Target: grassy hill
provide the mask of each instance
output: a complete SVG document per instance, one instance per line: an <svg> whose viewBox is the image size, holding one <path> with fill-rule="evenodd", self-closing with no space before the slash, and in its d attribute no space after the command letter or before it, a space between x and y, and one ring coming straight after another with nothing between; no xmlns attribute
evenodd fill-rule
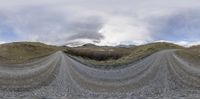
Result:
<svg viewBox="0 0 200 99"><path fill-rule="evenodd" d="M89 59L100 61L110 60L113 59L118 59L129 54L130 54L130 50L127 48L119 48L113 47L101 46L103 47L92 45L93 46L89 45L91 46L87 45L84 45L80 47L71 48L67 48L67 49L66 53L68 53L72 55L77 56L84 58Z"/></svg>
<svg viewBox="0 0 200 99"><path fill-rule="evenodd" d="M168 43L153 43L145 45L131 47L127 48L108 47L89 46L85 46L72 48L67 48L67 49L66 53L70 54L75 59L79 61L84 64L86 64L93 67L110 69L111 68L115 68L121 66L119 65L124 65L136 62L158 51L168 49L182 49L183 47L174 44Z"/></svg>
<svg viewBox="0 0 200 99"><path fill-rule="evenodd" d="M58 49L57 47L48 45L42 43L36 42L13 42L15 43L11 43L1 44L0 47L0 63L12 63L10 64L19 63L23 63L31 60L37 58L45 56L53 53L57 51Z"/></svg>
<svg viewBox="0 0 200 99"><path fill-rule="evenodd" d="M71 57L87 65L99 68L108 68L106 69L118 67L121 65L124 65L136 62L158 51L166 49L182 49L182 47L174 44L168 43L150 43L152 44L140 45L142 46L120 47L99 46L98 46L90 44L87 44L80 47L75 47L71 48L69 47L65 48L65 53L69 54ZM47 45L42 43L34 42L16 42L12 43L2 44L0 46L0 63L13 64L19 63L23 63L34 60L35 59L46 56L55 52L59 50L63 50L63 48L55 46Z"/></svg>
<svg viewBox="0 0 200 99"><path fill-rule="evenodd" d="M184 59L184 60L190 62L188 63L193 63L197 65L200 65L200 45L196 46L193 46L189 48L184 48L186 49L179 50L176 52L178 56L179 56Z"/></svg>

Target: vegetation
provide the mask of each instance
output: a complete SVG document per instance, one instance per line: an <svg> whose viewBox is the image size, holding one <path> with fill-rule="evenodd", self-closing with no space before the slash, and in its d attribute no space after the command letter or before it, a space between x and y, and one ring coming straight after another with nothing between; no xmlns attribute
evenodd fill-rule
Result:
<svg viewBox="0 0 200 99"><path fill-rule="evenodd" d="M58 49L58 47L48 45L36 42L15 42L13 43L9 43L0 45L0 62L3 63L8 63L12 64L17 63L22 63L35 59L39 57L43 57L47 55L51 54L57 51Z"/></svg>
<svg viewBox="0 0 200 99"><path fill-rule="evenodd" d="M0 45L0 63L7 63L14 64L23 63L34 60L35 59L46 56L55 52L59 50L63 50L63 48L65 49L65 53L69 54L71 57L87 65L99 68L107 68L105 69L120 67L118 66L130 64L138 61L158 51L166 49L181 49L183 48L179 46L174 44L166 43L155 43L144 45L138 46L120 47L96 46L91 44L87 44L83 46L79 47L72 47L74 48L67 47L67 48L48 45L36 42L15 42L13 43L9 43Z"/></svg>
<svg viewBox="0 0 200 99"><path fill-rule="evenodd" d="M182 49L183 50L179 50L176 52L178 56L179 56L188 62L191 63L198 65L200 65L200 60L199 62L200 58L200 46L191 46L193 47Z"/></svg>
<svg viewBox="0 0 200 99"><path fill-rule="evenodd" d="M174 44L168 43L154 43L150 44L144 45L139 46L126 48L108 47L89 46L85 47L85 46L73 48L67 48L67 49L66 53L70 54L75 59L83 63L93 67L111 69L109 68L114 68L124 65L130 64L140 60L158 51L166 49L182 49L182 47Z"/></svg>
<svg viewBox="0 0 200 99"><path fill-rule="evenodd" d="M110 60L114 59L115 60L127 55L131 53L130 52L129 49L125 48L120 48L110 47L106 47L90 46L91 47L86 46L82 46L82 47L71 48L67 48L66 54L67 53L68 53L72 55L77 56L84 58L100 61Z"/></svg>

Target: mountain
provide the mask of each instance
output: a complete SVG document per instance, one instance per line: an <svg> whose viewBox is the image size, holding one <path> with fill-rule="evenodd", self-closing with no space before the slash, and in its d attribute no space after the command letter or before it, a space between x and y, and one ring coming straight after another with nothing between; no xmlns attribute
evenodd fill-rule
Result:
<svg viewBox="0 0 200 99"><path fill-rule="evenodd" d="M132 48L137 46L135 45L118 45L115 47L124 48Z"/></svg>

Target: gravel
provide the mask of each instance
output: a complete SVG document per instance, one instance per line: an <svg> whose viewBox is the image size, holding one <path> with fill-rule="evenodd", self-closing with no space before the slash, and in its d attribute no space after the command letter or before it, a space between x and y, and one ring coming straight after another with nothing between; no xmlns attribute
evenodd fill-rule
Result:
<svg viewBox="0 0 200 99"><path fill-rule="evenodd" d="M123 68L110 70L105 70L89 67L82 64L72 59L61 52L58 52L42 59L31 63L23 64L18 64L10 66L6 65L0 65L0 87L2 88L0 91L0 99L67 99L132 99L198 99L200 96L200 69L190 65L175 54L175 50L165 50L154 54L135 64L131 64Z"/></svg>

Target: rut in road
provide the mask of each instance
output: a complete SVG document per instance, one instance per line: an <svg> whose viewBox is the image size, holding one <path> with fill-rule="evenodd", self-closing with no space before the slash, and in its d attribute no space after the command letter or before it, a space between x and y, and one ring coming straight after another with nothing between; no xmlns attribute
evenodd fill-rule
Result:
<svg viewBox="0 0 200 99"><path fill-rule="evenodd" d="M166 50L164 51L158 52L134 64L129 65L119 69L105 70L90 67L82 64L72 59L61 52L56 53L31 63L14 65L0 65L0 88L3 88L0 91L0 97L43 97L50 98L61 97L82 98L112 98L117 99L115 98L144 97L181 97L186 96L190 97L199 96L200 90L200 69L190 65L175 54L175 50Z"/></svg>

